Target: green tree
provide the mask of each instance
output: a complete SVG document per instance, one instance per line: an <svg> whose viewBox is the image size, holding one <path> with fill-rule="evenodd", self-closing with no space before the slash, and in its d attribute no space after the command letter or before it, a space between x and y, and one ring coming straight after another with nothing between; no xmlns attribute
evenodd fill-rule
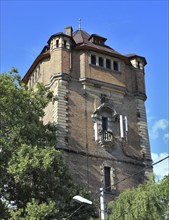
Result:
<svg viewBox="0 0 169 220"><path fill-rule="evenodd" d="M149 182L144 184L139 185L137 188L133 189L129 189L122 193L120 195L115 201L109 203L108 208L109 212L108 216L108 220L143 220L160 220L169 219L169 212L166 211L169 209L169 176L167 176L159 183L155 183L154 179L152 177Z"/></svg>
<svg viewBox="0 0 169 220"><path fill-rule="evenodd" d="M13 68L8 75L7 73L0 74L0 161L0 211L0 219L30 219L34 220L53 219L59 219L66 218L78 208L79 204L72 202L72 198L75 194L79 194L88 198L89 195L87 191L74 184L63 155L61 152L55 149L56 135L56 126L49 123L45 125L43 123L44 109L48 104L52 97L52 93L45 88L42 84L37 84L36 91L30 90L23 84L17 70ZM71 218L73 219L89 219L95 209L91 206L85 206Z"/></svg>

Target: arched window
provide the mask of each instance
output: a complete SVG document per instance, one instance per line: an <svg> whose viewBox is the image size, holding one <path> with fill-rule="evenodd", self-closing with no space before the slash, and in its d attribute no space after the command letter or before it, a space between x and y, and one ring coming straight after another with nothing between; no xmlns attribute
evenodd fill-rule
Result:
<svg viewBox="0 0 169 220"><path fill-rule="evenodd" d="M96 110L93 114L92 116L94 124L95 141L102 145L104 145L111 144L113 141L113 124L116 119L117 114L116 112L109 103L102 103Z"/></svg>

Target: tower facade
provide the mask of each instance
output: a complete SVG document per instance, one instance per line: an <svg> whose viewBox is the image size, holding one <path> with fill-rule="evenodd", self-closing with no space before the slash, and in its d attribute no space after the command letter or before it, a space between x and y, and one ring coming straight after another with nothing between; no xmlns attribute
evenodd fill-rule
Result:
<svg viewBox="0 0 169 220"><path fill-rule="evenodd" d="M44 123L53 122L57 124L56 144L56 148L63 151L68 162L71 171L74 177L77 181L85 186L94 194L99 191L99 187L103 187L106 195L110 198L125 190L127 188L136 186L147 178L147 171L151 173L151 169L144 171L145 166L150 166L152 162L151 158L146 115L145 104L146 96L144 76L144 67L147 61L144 57L133 54L123 55L113 49L105 44L107 38L94 34L89 35L86 31L80 30L73 32L72 27L65 27L65 33L60 32L51 36L40 54L35 60L22 80L30 87L35 87L37 82L42 82L48 88L53 91L54 97L45 110ZM131 177L121 182L119 181L131 175Z"/></svg>

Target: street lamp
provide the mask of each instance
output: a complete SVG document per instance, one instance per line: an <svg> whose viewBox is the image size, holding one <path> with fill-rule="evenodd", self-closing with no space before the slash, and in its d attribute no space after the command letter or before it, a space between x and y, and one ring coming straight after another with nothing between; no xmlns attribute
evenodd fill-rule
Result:
<svg viewBox="0 0 169 220"><path fill-rule="evenodd" d="M73 197L74 200L78 202L83 203L90 204L91 206L92 202L92 201L89 200L78 195L77 195Z"/></svg>
<svg viewBox="0 0 169 220"><path fill-rule="evenodd" d="M73 201L74 200L82 204L67 218L69 219L80 209L82 208L84 204L88 204L91 205L92 203L93 202L81 196L77 195L73 197Z"/></svg>

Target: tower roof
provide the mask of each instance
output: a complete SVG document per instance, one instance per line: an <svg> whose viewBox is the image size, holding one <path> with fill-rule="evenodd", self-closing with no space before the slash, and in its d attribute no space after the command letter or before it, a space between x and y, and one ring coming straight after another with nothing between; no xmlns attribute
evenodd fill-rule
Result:
<svg viewBox="0 0 169 220"><path fill-rule="evenodd" d="M96 34L93 34L91 35L86 32L82 30L78 30L73 33L73 38L76 44L77 49L88 48L95 50L100 50L100 52L105 52L118 55L123 56L123 55L116 51L112 48L104 44L104 43L107 39L103 37ZM98 39L102 39L102 43L95 43L91 41L92 36L93 37L98 38Z"/></svg>
<svg viewBox="0 0 169 220"><path fill-rule="evenodd" d="M49 45L52 38L61 36L64 37L68 37L72 42L73 47L71 47L75 50L87 50L96 52L104 54L109 56L113 56L118 58L124 61L127 65L131 66L132 65L130 61L132 57L138 57L143 59L146 66L146 62L145 58L134 54L124 55L123 55L117 51L105 44L106 38L101 36L97 34L91 34L91 35L85 31L81 29L77 30L73 33L72 34L73 30L71 26L70 26L66 28L71 28L70 34L61 32L56 33L51 36L50 37L47 43L49 43L43 49L39 55L35 60L24 77L23 80L26 84L28 82L29 74L30 76L31 72L41 60L45 59L50 57L50 47Z"/></svg>
<svg viewBox="0 0 169 220"><path fill-rule="evenodd" d="M125 55L130 59L135 58L141 58L143 61L145 66L147 63L147 62L145 58L146 57L143 57L133 53Z"/></svg>
<svg viewBox="0 0 169 220"><path fill-rule="evenodd" d="M88 33L82 30L78 30L73 33L73 38L76 44L79 45L77 44L87 43L90 36Z"/></svg>

